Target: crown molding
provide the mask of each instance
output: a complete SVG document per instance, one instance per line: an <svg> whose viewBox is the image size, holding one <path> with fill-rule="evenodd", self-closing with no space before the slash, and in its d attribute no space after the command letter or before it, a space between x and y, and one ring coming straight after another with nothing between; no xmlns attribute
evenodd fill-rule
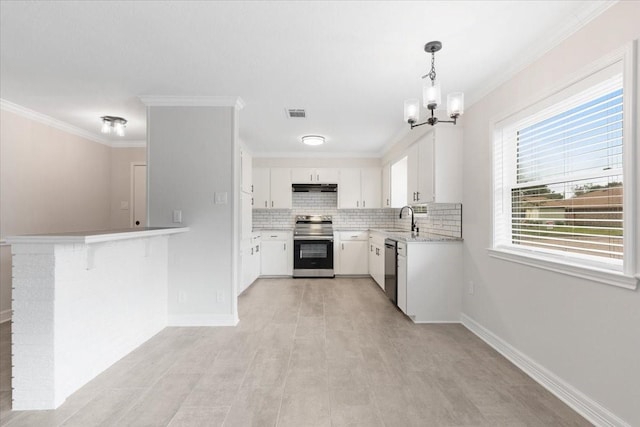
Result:
<svg viewBox="0 0 640 427"><path fill-rule="evenodd" d="M546 43L539 43L534 46L521 55L518 60L512 61L512 66L507 69L503 72L496 75L481 85L481 89L465 94L465 109L469 109L470 107L513 78L522 71L544 56L547 53L555 48L583 27L599 16L615 4L620 0L611 0L613 1L594 2L572 17L575 19L567 19L567 24L558 28L553 32L545 36Z"/></svg>
<svg viewBox="0 0 640 427"><path fill-rule="evenodd" d="M252 152L253 156L257 158L380 158L379 152Z"/></svg>
<svg viewBox="0 0 640 427"><path fill-rule="evenodd" d="M26 118L71 134L105 145L110 146L112 145L109 141L83 129L35 111L0 98L0 108Z"/></svg>
<svg viewBox="0 0 640 427"><path fill-rule="evenodd" d="M245 107L245 103L240 97L230 96L167 96L143 95L138 97L142 103L149 107L183 106L210 107L234 107L239 110Z"/></svg>
<svg viewBox="0 0 640 427"><path fill-rule="evenodd" d="M112 148L142 148L146 147L146 140L125 140L121 141L111 141L110 145L111 145Z"/></svg>

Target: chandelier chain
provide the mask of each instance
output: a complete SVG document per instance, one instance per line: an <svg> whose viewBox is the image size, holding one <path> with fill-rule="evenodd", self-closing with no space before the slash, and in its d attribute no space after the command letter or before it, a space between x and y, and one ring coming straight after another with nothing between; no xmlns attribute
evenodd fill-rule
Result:
<svg viewBox="0 0 640 427"><path fill-rule="evenodd" d="M434 83L436 78L435 63L435 52L432 52L431 65L431 69L428 75L431 81L432 81L432 86Z"/></svg>

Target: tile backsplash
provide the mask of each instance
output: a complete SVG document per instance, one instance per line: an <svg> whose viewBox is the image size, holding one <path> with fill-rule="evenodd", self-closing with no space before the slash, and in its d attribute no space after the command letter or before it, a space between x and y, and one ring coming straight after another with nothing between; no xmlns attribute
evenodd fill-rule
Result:
<svg viewBox="0 0 640 427"><path fill-rule="evenodd" d="M397 228L410 230L410 215L402 219L398 218L400 209L395 208L375 209L337 209L337 193L293 192L292 209L253 209L253 229L270 229L293 228L295 224L295 215L332 215L334 229L344 229ZM421 232L426 232L453 237L461 237L462 229L462 204L439 204L428 204L427 214L416 215L416 222Z"/></svg>

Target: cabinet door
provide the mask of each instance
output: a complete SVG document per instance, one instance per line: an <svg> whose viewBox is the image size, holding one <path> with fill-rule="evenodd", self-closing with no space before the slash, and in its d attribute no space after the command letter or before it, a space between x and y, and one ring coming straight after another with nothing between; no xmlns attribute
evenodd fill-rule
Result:
<svg viewBox="0 0 640 427"><path fill-rule="evenodd" d="M340 179L338 187L338 208L345 209L361 208L361 192L360 173L360 169L340 169Z"/></svg>
<svg viewBox="0 0 640 427"><path fill-rule="evenodd" d="M303 184L308 183L315 182L315 170L312 168L292 168L291 173L292 183L297 184Z"/></svg>
<svg viewBox="0 0 640 427"><path fill-rule="evenodd" d="M430 132L421 139L419 143L418 150L419 155L418 162L418 181L416 199L416 203L426 203L434 201L435 154L434 149L434 133Z"/></svg>
<svg viewBox="0 0 640 427"><path fill-rule="evenodd" d="M241 191L247 193L252 193L252 157L245 149L241 149Z"/></svg>
<svg viewBox="0 0 640 427"><path fill-rule="evenodd" d="M361 207L366 208L377 209L382 207L381 202L381 186L382 182L381 177L381 170L377 168L373 169L361 169Z"/></svg>
<svg viewBox="0 0 640 427"><path fill-rule="evenodd" d="M398 256L397 259L398 264L397 281L397 306L406 314L410 314L407 311L407 257L403 256Z"/></svg>
<svg viewBox="0 0 640 427"><path fill-rule="evenodd" d="M380 286L384 291L385 287L385 273L384 246L374 246L374 250L376 253L376 267L375 271L377 276L376 275L376 280Z"/></svg>
<svg viewBox="0 0 640 427"><path fill-rule="evenodd" d="M416 195L418 191L419 157L419 144L417 143L409 147L407 151L407 204L417 204Z"/></svg>
<svg viewBox="0 0 640 427"><path fill-rule="evenodd" d="M253 208L269 208L271 199L270 194L270 170L267 168L254 168L253 171L252 178L254 183L253 202Z"/></svg>
<svg viewBox="0 0 640 427"><path fill-rule="evenodd" d="M370 239L368 243L368 247L369 253L368 251L369 270L369 274L377 283L376 272L376 253L375 248L373 244Z"/></svg>
<svg viewBox="0 0 640 427"><path fill-rule="evenodd" d="M434 168L435 173L434 194L434 200L439 203L461 203L462 199L462 160L463 132L459 129L438 129L436 133L434 152L435 157Z"/></svg>
<svg viewBox="0 0 640 427"><path fill-rule="evenodd" d="M292 209L292 193L291 170L287 168L271 168L271 190L270 188L271 199L270 208L285 209Z"/></svg>
<svg viewBox="0 0 640 427"><path fill-rule="evenodd" d="M382 173L382 207L387 208L391 207L391 174L390 172L391 166L389 163L383 166Z"/></svg>
<svg viewBox="0 0 640 427"><path fill-rule="evenodd" d="M289 262L287 254L291 253L287 246L288 246L287 241L279 240L268 240L261 243L261 274L266 276L277 275L288 275L288 268Z"/></svg>
<svg viewBox="0 0 640 427"><path fill-rule="evenodd" d="M368 241L346 241L340 243L341 247L340 254L340 260L341 274L359 275L368 273Z"/></svg>
<svg viewBox="0 0 640 427"><path fill-rule="evenodd" d="M319 168L315 170L315 174L313 177L315 183L332 184L337 184L339 179L338 169L324 168Z"/></svg>

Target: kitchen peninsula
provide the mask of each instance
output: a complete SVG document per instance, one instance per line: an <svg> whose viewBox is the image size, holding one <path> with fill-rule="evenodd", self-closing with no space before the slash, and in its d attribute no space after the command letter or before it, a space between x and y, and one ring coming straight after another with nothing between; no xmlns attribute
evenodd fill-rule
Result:
<svg viewBox="0 0 640 427"><path fill-rule="evenodd" d="M56 409L67 397L121 358L161 330L167 325L168 249L170 235L189 231L188 227L178 228L148 228L17 236L7 238L12 248L13 270L13 324L12 328L13 410Z"/></svg>

